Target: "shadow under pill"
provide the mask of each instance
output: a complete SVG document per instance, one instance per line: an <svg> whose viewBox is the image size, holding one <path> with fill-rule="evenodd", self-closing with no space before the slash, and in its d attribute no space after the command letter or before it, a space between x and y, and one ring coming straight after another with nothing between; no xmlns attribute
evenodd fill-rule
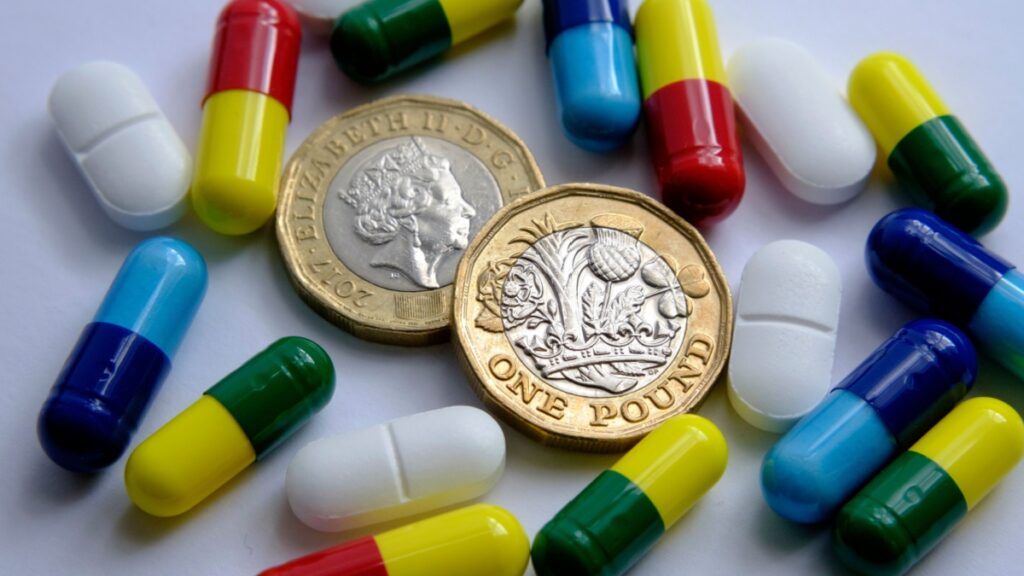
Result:
<svg viewBox="0 0 1024 576"><path fill-rule="evenodd" d="M793 552L810 547L818 540L826 537L831 525L831 521L815 525L807 525L791 522L783 518L770 509L763 501L758 507L753 517L755 532L766 547L789 552Z"/></svg>
<svg viewBox="0 0 1024 576"><path fill-rule="evenodd" d="M41 452L37 452L37 457L33 458L30 471L25 477L26 482L25 489L32 496L22 500L27 503L43 500L50 506L60 513L66 513L66 506L78 501L92 493L100 483L100 477L105 471L89 474L72 472L62 468L50 460Z"/></svg>
<svg viewBox="0 0 1024 576"><path fill-rule="evenodd" d="M190 522L194 517L206 514L216 514L215 507L229 505L226 501L231 500L228 496L231 492L242 490L250 475L251 468L243 471L186 512L172 517L160 517L148 514L133 504L130 500L126 502L124 510L118 521L116 529L121 545L129 548L156 544L179 527Z"/></svg>

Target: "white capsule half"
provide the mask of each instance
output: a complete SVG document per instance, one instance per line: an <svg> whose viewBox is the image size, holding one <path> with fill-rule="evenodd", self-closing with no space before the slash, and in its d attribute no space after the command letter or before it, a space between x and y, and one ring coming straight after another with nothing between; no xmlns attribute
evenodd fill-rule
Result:
<svg viewBox="0 0 1024 576"><path fill-rule="evenodd" d="M330 33L337 18L343 13L356 6L365 2L365 0L290 0L290 4L298 13L304 24L311 32L325 35Z"/></svg>
<svg viewBox="0 0 1024 576"><path fill-rule="evenodd" d="M738 105L745 133L785 187L798 197L813 204L832 205L850 200L864 189L875 162L876 146L871 135L827 73L810 52L798 45L781 39L764 39L744 46L733 55L728 64L730 89Z"/></svg>
<svg viewBox="0 0 1024 576"><path fill-rule="evenodd" d="M50 93L48 105L50 115L65 146L76 163L108 216L121 226L138 231L156 230L176 222L184 214L187 194L192 174L192 159L186 147L137 75L127 67L113 62L99 61L82 65L67 72L59 78Z"/></svg>
<svg viewBox="0 0 1024 576"><path fill-rule="evenodd" d="M489 491L501 477L504 468L505 444L503 432L495 420L484 411L466 406L454 406L399 418L383 424L314 441L297 453L287 470L286 489L291 509L303 523L317 530L331 532L347 530L417 514L475 498Z"/></svg>
<svg viewBox="0 0 1024 576"><path fill-rule="evenodd" d="M733 340L728 370L728 393L732 406L749 424L770 432L783 433L824 399L830 389L842 289L840 274L833 260L823 251L812 245L797 240L781 240L766 245L751 257L743 271L737 301Z"/></svg>

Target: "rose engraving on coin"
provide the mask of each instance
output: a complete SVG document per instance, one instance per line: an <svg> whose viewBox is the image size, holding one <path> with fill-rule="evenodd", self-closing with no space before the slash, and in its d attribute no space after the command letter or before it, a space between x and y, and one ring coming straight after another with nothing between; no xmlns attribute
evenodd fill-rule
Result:
<svg viewBox="0 0 1024 576"><path fill-rule="evenodd" d="M725 279L698 232L653 200L631 191L589 184L573 184L543 190L499 211L469 247L457 273L453 325L460 357L474 387L488 406L524 431L546 443L587 450L616 450L626 448L667 417L696 408L722 369L731 335L731 301Z"/></svg>
<svg viewBox="0 0 1024 576"><path fill-rule="evenodd" d="M529 150L512 132L486 115L460 102L430 97L402 96L377 101L331 118L311 134L290 160L283 175L276 219L278 240L291 281L304 301L329 320L360 337L390 344L421 345L448 339L451 314L451 285L460 256L490 215L510 201L543 186L543 180Z"/></svg>

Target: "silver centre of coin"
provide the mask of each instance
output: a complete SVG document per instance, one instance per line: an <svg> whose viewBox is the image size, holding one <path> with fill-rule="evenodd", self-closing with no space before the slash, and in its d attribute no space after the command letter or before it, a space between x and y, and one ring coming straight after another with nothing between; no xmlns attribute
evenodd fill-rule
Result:
<svg viewBox="0 0 1024 576"><path fill-rule="evenodd" d="M337 172L328 189L323 216L327 239L334 253L356 275L382 288L400 291L423 291L451 285L460 255L486 221L503 204L496 180L479 159L457 145L437 138L421 136L392 138L375 143L359 151Z"/></svg>
<svg viewBox="0 0 1024 576"><path fill-rule="evenodd" d="M609 228L587 227L556 231L538 240L515 261L504 280L501 298L501 316L506 336L513 345L520 360L538 376L564 392L586 397L601 398L617 396L649 385L665 371L681 345L686 329L686 319L691 306L670 265L647 244L621 231Z"/></svg>

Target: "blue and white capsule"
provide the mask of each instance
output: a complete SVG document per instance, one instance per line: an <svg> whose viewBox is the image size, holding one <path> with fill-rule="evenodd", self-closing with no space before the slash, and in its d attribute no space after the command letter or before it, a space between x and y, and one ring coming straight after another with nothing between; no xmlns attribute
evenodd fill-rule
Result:
<svg viewBox="0 0 1024 576"><path fill-rule="evenodd" d="M975 337L983 351L1024 381L1024 275L1012 265L987 249L975 239L929 211L912 208L896 211L884 217L875 225L867 240L866 253L869 270L876 284L905 303L918 310L953 322Z"/></svg>
<svg viewBox="0 0 1024 576"><path fill-rule="evenodd" d="M45 452L58 465L75 472L94 472L109 466L122 455L147 408L170 368L171 362L204 296L207 283L206 265L200 254L184 241L158 236L140 243L127 257L92 322L87 325L65 364L42 409L37 426L40 441Z"/></svg>
<svg viewBox="0 0 1024 576"><path fill-rule="evenodd" d="M762 464L761 483L764 498L774 511L791 521L810 524L825 521L892 459L908 448L957 404L973 384L977 370L977 357L973 345L964 333L951 324L938 320L918 320L904 326L878 348L834 389L819 406L801 420L768 451Z"/></svg>
<svg viewBox="0 0 1024 576"><path fill-rule="evenodd" d="M606 152L622 146L630 138L638 123L642 103L636 66L627 0L543 0L545 30L548 55L553 73L558 112L565 134L576 145L593 152Z"/></svg>

